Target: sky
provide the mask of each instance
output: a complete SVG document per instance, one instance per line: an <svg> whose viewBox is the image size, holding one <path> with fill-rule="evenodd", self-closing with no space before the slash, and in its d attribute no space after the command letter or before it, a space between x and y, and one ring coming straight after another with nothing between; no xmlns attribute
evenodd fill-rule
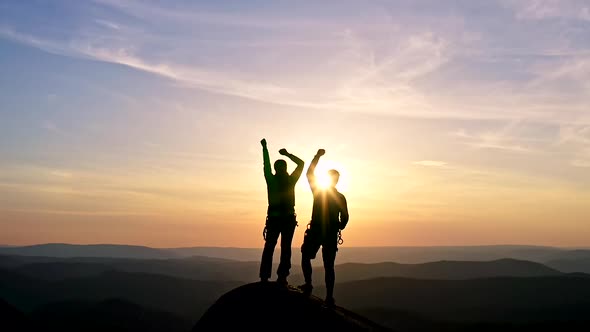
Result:
<svg viewBox="0 0 590 332"><path fill-rule="evenodd" d="M348 200L351 221L343 234L344 246L404 246L522 244L576 247L590 244L590 2L579 0L499 0L285 1L275 0L161 1L109 0L79 1L3 0L0 9L0 245L22 245L53 242L138 244L159 247L205 246L261 247L267 203L260 140L266 137L273 162L282 147L309 163L319 148L327 149L318 169L337 168L342 174L338 187ZM296 186L296 209L299 224L293 242L298 247L311 214L312 194L304 175Z"/></svg>

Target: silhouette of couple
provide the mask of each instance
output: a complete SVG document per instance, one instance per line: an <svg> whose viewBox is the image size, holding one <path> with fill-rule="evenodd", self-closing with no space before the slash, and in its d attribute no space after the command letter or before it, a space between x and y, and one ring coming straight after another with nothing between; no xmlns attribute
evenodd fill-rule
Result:
<svg viewBox="0 0 590 332"><path fill-rule="evenodd" d="M325 272L326 294L326 304L334 305L333 293L335 280L335 274L334 265L340 237L340 231L346 227L349 219L346 198L336 188L339 178L339 172L333 169L328 172L331 182L327 188L322 188L318 185L315 174L315 169L321 157L325 154L325 150L319 149L311 162L306 175L313 194L313 204L311 220L305 232L303 243L301 247L302 257L301 264L305 280L305 284L298 286L305 294L310 295L313 289L311 260L315 258L321 246ZM295 209L295 186L303 171L304 161L284 149L279 150L280 154L291 160L298 166L290 175L287 171L287 164L285 160L280 159L274 162L275 174L272 173L266 139L262 139L264 174L267 186L268 205L266 225L264 233L265 242L260 267L260 278L262 282L267 282L271 275L273 253L279 237L281 235L281 255L277 273L277 283L286 286L291 264L291 248L294 232L297 225Z"/></svg>

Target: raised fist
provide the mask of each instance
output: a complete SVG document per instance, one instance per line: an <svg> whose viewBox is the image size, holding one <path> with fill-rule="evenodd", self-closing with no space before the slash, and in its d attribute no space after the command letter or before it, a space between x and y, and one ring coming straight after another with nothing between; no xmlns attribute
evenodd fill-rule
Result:
<svg viewBox="0 0 590 332"><path fill-rule="evenodd" d="M263 138L260 142L263 147L266 147L267 145L266 139Z"/></svg>
<svg viewBox="0 0 590 332"><path fill-rule="evenodd" d="M285 155L285 156L289 154L287 150L284 148L283 148L279 150L279 154L284 155Z"/></svg>
<svg viewBox="0 0 590 332"><path fill-rule="evenodd" d="M319 156L323 156L325 154L325 150L324 149L320 149L317 151L317 155Z"/></svg>

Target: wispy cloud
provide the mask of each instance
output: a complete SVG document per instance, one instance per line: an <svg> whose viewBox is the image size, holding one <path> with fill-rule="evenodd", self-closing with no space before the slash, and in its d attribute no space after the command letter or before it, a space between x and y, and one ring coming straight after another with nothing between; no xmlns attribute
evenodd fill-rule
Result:
<svg viewBox="0 0 590 332"><path fill-rule="evenodd" d="M556 49L550 41L536 44L532 55L523 55L510 48L496 48L500 41L487 32L488 27L468 20L468 15L461 17L461 8L457 6L455 14L428 21L431 25L413 23L428 19L415 12L410 18L398 16L384 4L372 4L362 13L372 20L326 14L302 15L287 15L279 11L239 11L205 8L198 4L183 4L179 6L163 6L151 2L96 0L96 4L124 14L140 18L144 25L131 21L124 26L104 13L90 22L104 28L97 31L81 23L80 29L73 29L67 38L53 38L40 31L36 34L23 33L6 26L0 30L1 36L53 53L122 65L157 75L188 87L275 104L322 110L370 113L421 118L492 119L514 120L526 116L529 120L547 123L580 121L588 98L581 97L564 99L551 83L565 76L576 78L575 87L587 89L587 61L583 59L564 59L556 63L543 60L543 54L584 54L587 49L577 46L567 39L558 41L562 47ZM504 2L517 15L546 17L564 9L555 2L531 1L523 3ZM505 144L506 140L492 133L478 134L480 147L526 151L524 146ZM219 25L239 25L241 29L230 34L222 28L221 38L205 37L197 31L219 28ZM490 65L504 77L495 81L469 74L472 72L488 74L478 68ZM520 31L521 25L530 24L524 29L534 33L536 23L506 21L506 29ZM518 78L512 79L509 73L514 67L503 69L504 62L509 66L512 61L520 61ZM566 7L585 12L580 2L570 1ZM317 44L302 46L296 43L303 40L322 40ZM213 60L216 54L222 54L226 59L217 63ZM242 66L227 66L222 64L234 61ZM497 97L489 98L492 91Z"/></svg>
<svg viewBox="0 0 590 332"><path fill-rule="evenodd" d="M233 95L252 99L279 103L284 99L288 105L289 100L282 97L290 94L290 90L276 85L245 81L226 76L222 73L216 72L194 67L184 67L172 64L151 64L140 58L132 54L126 49L113 50L101 48L95 48L90 45L86 45L76 44L75 50L88 57L101 61L124 65L136 69L148 72L183 83L189 86L203 89L215 92Z"/></svg>
<svg viewBox="0 0 590 332"><path fill-rule="evenodd" d="M11 212L16 212L30 214L40 214L61 215L84 216L98 216L109 217L132 216L165 216L160 214L142 211L132 212L134 211L95 211L73 210L42 209L24 209L6 208L0 207L0 211Z"/></svg>
<svg viewBox="0 0 590 332"><path fill-rule="evenodd" d="M72 178L73 174L70 172L62 170L54 170L50 172L50 175L60 178L62 178L67 179Z"/></svg>
<svg viewBox="0 0 590 332"><path fill-rule="evenodd" d="M468 138L470 140L466 144L479 149L492 149L513 152L528 153L534 151L529 148L527 148L515 142L516 140L501 135L497 133L491 132L483 133L474 136L467 136L463 135L462 137Z"/></svg>
<svg viewBox="0 0 590 332"><path fill-rule="evenodd" d="M22 33L16 32L13 28L6 26L0 26L0 37L6 39L7 39L30 46L35 47L49 53L62 55L73 56L74 54L70 52L67 52L67 47L58 43L53 42L42 38L38 38L29 34Z"/></svg>
<svg viewBox="0 0 590 332"><path fill-rule="evenodd" d="M571 143L576 143L590 146L590 125L565 125L560 127L558 144Z"/></svg>
<svg viewBox="0 0 590 332"><path fill-rule="evenodd" d="M42 128L50 132L60 135L67 135L67 133L63 130L55 123L53 121L45 120L41 125Z"/></svg>
<svg viewBox="0 0 590 332"><path fill-rule="evenodd" d="M136 55L130 48L122 48L114 49L107 47L93 45L93 41L75 39L66 43L41 39L7 29L0 31L4 37L56 54L83 58L122 65L170 79L190 87L272 103L291 106L320 109L362 112L373 112L424 117L440 117L441 113L431 111L430 106L420 97L419 92L410 86L407 82L433 71L446 61L443 57L441 48L445 47L440 40L434 40L432 34L409 36L407 41L402 46L399 57L391 56L377 64L373 62L368 68L364 62L368 54L359 54L358 59L363 62L346 63L345 70L353 72L361 71L365 73L363 78L350 76L346 85L331 87L325 81L322 88L312 89L294 85L285 82L281 85L266 83L262 80L246 80L235 74L207 69L193 65L189 66L170 63L153 63ZM395 79L389 78L389 83L383 80L384 75L393 74Z"/></svg>
<svg viewBox="0 0 590 332"><path fill-rule="evenodd" d="M522 124L520 120L514 120L499 128L491 130L478 131L474 133L469 133L463 128L452 133L452 135L467 145L477 149L491 149L516 153L529 153L539 151L534 147L536 142L537 144L546 140L543 139L518 136L519 128Z"/></svg>
<svg viewBox="0 0 590 332"><path fill-rule="evenodd" d="M288 15L282 16L278 16L266 15L263 20L259 15L246 11L241 12L221 11L214 11L202 7L197 3L188 3L182 8L176 8L164 6L144 1L126 0L121 1L117 0L94 0L95 3L106 6L144 20L148 22L161 21L172 21L179 24L195 26L210 25L221 25L237 27L250 28L280 29L283 28L323 28L335 25L325 21L309 19L295 18Z"/></svg>
<svg viewBox="0 0 590 332"><path fill-rule="evenodd" d="M95 19L95 22L100 25L108 28L116 30L120 30L121 28L119 24L107 20L99 19Z"/></svg>
<svg viewBox="0 0 590 332"><path fill-rule="evenodd" d="M575 167L583 167L585 168L590 167L590 153L586 153L586 159L576 159L572 160L571 165Z"/></svg>
<svg viewBox="0 0 590 332"><path fill-rule="evenodd" d="M555 144L564 150L571 151L571 158L570 165L576 167L590 167L590 125L571 125L567 126L561 126L558 139L556 140Z"/></svg>
<svg viewBox="0 0 590 332"><path fill-rule="evenodd" d="M284 97L290 94L290 90L274 85L257 82L243 81L221 73L194 67L184 67L179 65L160 63L155 64L149 63L133 54L127 49L114 49L95 47L88 41L77 40L66 43L40 39L29 35L16 32L12 29L4 28L0 30L0 36L31 46L36 47L49 53L89 59L122 65L155 74L196 88L258 100L277 103L294 104L298 106L313 106L313 104L307 104L303 102L290 101ZM50 130L54 129L52 125L47 125L46 129Z"/></svg>
<svg viewBox="0 0 590 332"><path fill-rule="evenodd" d="M447 163L442 161L427 160L423 160L421 161L416 161L412 162L412 164L417 165L429 167L443 167L447 165Z"/></svg>
<svg viewBox="0 0 590 332"><path fill-rule="evenodd" d="M566 18L579 20L590 21L590 5L587 1L581 0L511 0L505 2L516 8L516 16L521 19L534 19L539 20L557 18Z"/></svg>

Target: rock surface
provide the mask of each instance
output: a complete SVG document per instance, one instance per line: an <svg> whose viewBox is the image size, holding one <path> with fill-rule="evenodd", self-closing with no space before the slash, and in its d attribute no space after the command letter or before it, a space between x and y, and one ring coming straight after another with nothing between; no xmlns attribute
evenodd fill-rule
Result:
<svg viewBox="0 0 590 332"><path fill-rule="evenodd" d="M201 318L193 328L193 332L214 331L229 331L233 330L252 331L392 331L359 315L337 306L331 307L326 306L324 301L314 296L307 296L294 287L284 287L272 282L263 283L259 282L241 286L227 293L218 299Z"/></svg>

